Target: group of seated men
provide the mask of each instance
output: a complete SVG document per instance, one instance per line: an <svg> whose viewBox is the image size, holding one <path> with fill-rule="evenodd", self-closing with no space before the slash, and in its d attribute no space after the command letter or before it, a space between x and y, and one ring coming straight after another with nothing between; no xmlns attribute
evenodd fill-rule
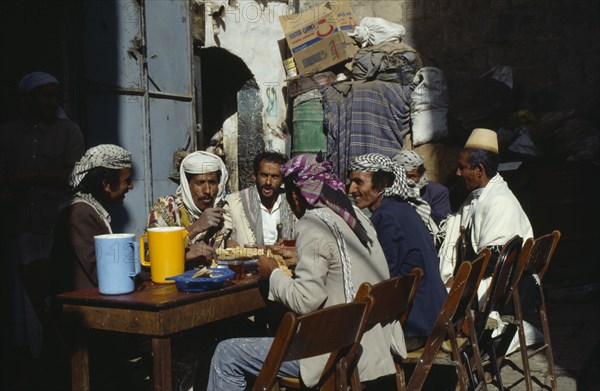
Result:
<svg viewBox="0 0 600 391"><path fill-rule="evenodd" d="M327 306L352 301L359 285L365 281L373 284L394 276L407 274L417 266L425 271L403 330L398 324L379 325L367 331L362 340L363 349L358 368L361 381L368 383L395 373L391 352L402 356L423 346L440 311L457 265L487 247L497 255L501 246L516 234L526 238L533 236L531 225L519 203L497 171L499 153L496 132L486 129L475 129L460 153L456 173L471 193L455 214L451 214L447 189L427 179L422 159L412 151L403 151L393 158L375 153L355 157L350 163L349 184L342 183L332 171L329 162L314 155L297 155L290 160L277 152L264 152L256 156L253 169L255 186L226 196L228 172L219 156L203 151L192 152L183 159L180 168L180 183L174 195L159 198L150 210L147 227L180 226L187 228L186 261L192 267L215 259L217 246L273 246L284 238L295 238L296 267L293 278L282 272L274 258L263 256L258 260L258 274L269 281L269 297L297 313L305 314ZM89 149L76 165L70 178L73 196L63 207L55 247L64 263L68 259L65 290L97 286L93 240L94 235L111 233L110 216L106 210L109 205L122 203L127 191L131 189L131 153L115 145L102 145ZM250 378L258 373L273 341L272 337L227 339L218 344L212 360L208 382L208 390L244 390ZM300 377L307 387L314 386L325 364L326 357L284 362L278 375ZM456 246L461 226L466 229L468 255L461 258ZM370 219L362 212L369 209Z"/></svg>

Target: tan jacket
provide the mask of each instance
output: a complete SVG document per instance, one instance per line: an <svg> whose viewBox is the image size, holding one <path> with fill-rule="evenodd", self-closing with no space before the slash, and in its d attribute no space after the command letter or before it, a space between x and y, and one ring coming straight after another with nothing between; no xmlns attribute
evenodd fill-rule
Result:
<svg viewBox="0 0 600 391"><path fill-rule="evenodd" d="M270 295L297 313L306 314L321 308L345 302L341 257L335 238L325 223L309 210L296 224L296 238L298 262L295 272L296 279L288 278L284 273L277 270L272 273L270 279ZM324 208L332 217L343 235L351 262L352 283L356 292L362 282L376 283L390 277L385 256L376 236L375 230L367 218L357 210L361 222L374 242L366 249L343 219L328 208ZM363 353L359 362L359 373L361 381L373 380L381 376L392 374L395 370L390 350L392 343L392 327L376 326L365 333L362 341ZM310 387L315 385L325 365L327 355L301 360L300 373L305 384ZM404 355L406 354L402 330L398 325L394 330L395 350Z"/></svg>

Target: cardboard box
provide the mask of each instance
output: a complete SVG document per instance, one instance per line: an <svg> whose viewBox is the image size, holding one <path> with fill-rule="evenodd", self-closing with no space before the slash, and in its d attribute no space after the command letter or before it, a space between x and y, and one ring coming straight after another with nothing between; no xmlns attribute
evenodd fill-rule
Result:
<svg viewBox="0 0 600 391"><path fill-rule="evenodd" d="M297 14L280 16L280 22L300 74L304 76L319 72L352 58L354 54L353 48L348 43L349 37L343 31L337 16L341 14L347 29L353 29L349 23L353 22L349 6L344 0L324 3Z"/></svg>
<svg viewBox="0 0 600 391"><path fill-rule="evenodd" d="M346 34L353 31L356 25L356 23L353 17L351 8L348 0L339 0L335 1L331 1L329 2L332 7L336 13L339 25L341 30Z"/></svg>
<svg viewBox="0 0 600 391"><path fill-rule="evenodd" d="M356 41L351 37L350 38L349 33L353 32L357 24L353 16L349 0L339 0L335 1L331 1L330 3L336 11L337 16L340 28L344 35L344 41L346 45L346 54L352 59L356 53L360 48Z"/></svg>

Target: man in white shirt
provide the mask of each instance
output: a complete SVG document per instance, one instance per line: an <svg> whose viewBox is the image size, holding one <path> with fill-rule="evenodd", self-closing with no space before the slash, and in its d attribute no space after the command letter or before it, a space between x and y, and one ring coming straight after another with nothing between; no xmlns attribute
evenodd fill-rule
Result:
<svg viewBox="0 0 600 391"><path fill-rule="evenodd" d="M278 239L292 238L296 219L286 200L281 188L282 184L281 166L288 160L286 156L276 152L267 151L258 154L254 159L253 174L255 185L235 193L228 195L225 199L227 203L224 208L226 210L223 230L225 234L231 230L226 246L231 247L250 245L262 246L275 244Z"/></svg>

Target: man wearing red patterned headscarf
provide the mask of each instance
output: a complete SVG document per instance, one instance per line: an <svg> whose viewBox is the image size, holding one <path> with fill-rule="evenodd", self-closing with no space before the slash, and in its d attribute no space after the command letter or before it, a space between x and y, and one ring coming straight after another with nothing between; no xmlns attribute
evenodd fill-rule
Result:
<svg viewBox="0 0 600 391"><path fill-rule="evenodd" d="M280 270L275 259L263 256L258 260L258 269L261 276L269 279L269 297L299 314L306 314L322 308L352 301L360 284L366 281L374 284L389 277L385 256L368 218L352 205L345 193L343 184L332 172L328 162L320 161L311 155L298 155L282 166L287 199L298 220L295 235L298 261L293 279ZM218 345L212 360L208 390L243 390L247 386L246 377L256 375L260 369L272 344L273 338L227 339ZM383 326L377 325L365 333L361 342L363 349L358 366L361 381L372 381L395 372L391 351L391 347L401 355L406 355L403 333L397 324ZM285 361L280 368L279 376L301 377L302 382L308 387L315 386L327 360L327 355L298 360Z"/></svg>

